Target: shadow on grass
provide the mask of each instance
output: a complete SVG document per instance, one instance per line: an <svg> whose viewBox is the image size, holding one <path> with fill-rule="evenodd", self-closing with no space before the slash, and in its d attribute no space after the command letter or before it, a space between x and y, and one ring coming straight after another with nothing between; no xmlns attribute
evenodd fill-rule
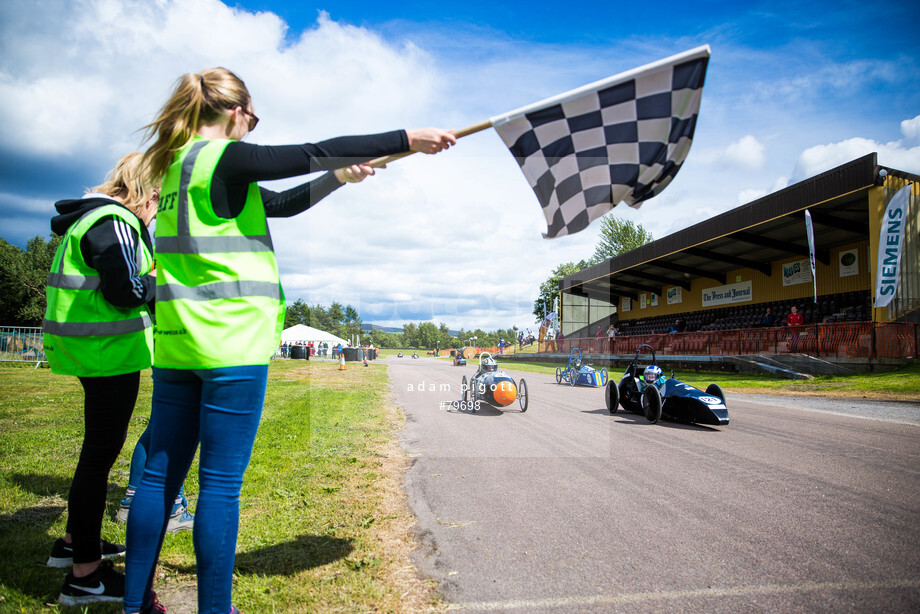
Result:
<svg viewBox="0 0 920 614"><path fill-rule="evenodd" d="M246 552L237 552L235 562L235 572L245 574L288 576L331 563L348 556L354 550L351 540L325 536L301 535L294 540ZM181 573L194 575L196 571L195 566L184 565L172 566L161 562L160 564Z"/></svg>
<svg viewBox="0 0 920 614"><path fill-rule="evenodd" d="M10 475L10 479L23 489L33 494L44 497L57 496L66 499L72 482L72 477L66 477L38 474L27 474L18 473Z"/></svg>
<svg viewBox="0 0 920 614"><path fill-rule="evenodd" d="M302 535L291 541L246 552L237 553L236 567L239 572L267 575L290 575L327 564L346 557L353 551L352 540L325 536Z"/></svg>
<svg viewBox="0 0 920 614"><path fill-rule="evenodd" d="M45 567L53 541L48 535L49 529L67 509L58 503L21 508L12 513L0 515L0 590L8 602L21 604L14 610L4 610L0 603L0 611L32 611L56 599L66 570Z"/></svg>

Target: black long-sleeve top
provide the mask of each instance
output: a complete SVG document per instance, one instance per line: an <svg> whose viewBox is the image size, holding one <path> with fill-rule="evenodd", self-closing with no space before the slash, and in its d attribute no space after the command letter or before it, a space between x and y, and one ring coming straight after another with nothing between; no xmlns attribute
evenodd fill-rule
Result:
<svg viewBox="0 0 920 614"><path fill-rule="evenodd" d="M282 192L276 192L259 187L267 217L289 217L305 211L342 185L331 171L379 157L409 151L408 137L404 129L372 135L338 137L313 144L270 146L255 145L237 141L228 144L215 170L211 185L211 201L215 214L228 219L236 218L243 209L249 184L254 182L280 179L320 171L329 171L321 177Z"/></svg>
<svg viewBox="0 0 920 614"><path fill-rule="evenodd" d="M141 275L134 257L140 240L144 243L148 251L153 251L147 227L140 223L140 234L116 215L107 215L96 221L83 237L79 245L84 261L98 271L100 282L100 290L105 300L118 307L133 308L146 303L152 307L155 297L156 278L150 274ZM109 205L124 206L103 195L89 195L85 198L59 201L55 204L58 215L51 219L51 230L61 236L86 213L96 208Z"/></svg>

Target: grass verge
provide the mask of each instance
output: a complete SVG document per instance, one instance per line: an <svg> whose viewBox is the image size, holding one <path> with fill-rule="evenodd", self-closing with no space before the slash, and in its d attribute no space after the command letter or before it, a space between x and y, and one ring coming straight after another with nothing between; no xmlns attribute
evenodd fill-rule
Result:
<svg viewBox="0 0 920 614"><path fill-rule="evenodd" d="M383 367L338 369L337 362L274 361L270 369L268 391L260 429L243 486L233 601L245 612L422 612L443 610L432 584L419 578L409 557L414 545L413 518L405 502L401 481L407 460L397 441L402 418L388 400L387 374ZM82 440L82 390L76 378L56 375L45 369L0 364L0 578L0 613L73 612L56 604L64 572L43 566L53 541L65 532L67 494ZM114 520L126 484L133 445L147 424L152 386L148 371L142 374L142 386L127 442L111 474L103 538L124 544L124 526ZM194 605L195 563L191 533L168 535L161 556L155 589L164 596L184 594ZM197 487L197 462L190 472L185 487L193 510ZM117 604L93 605L91 612L121 612Z"/></svg>

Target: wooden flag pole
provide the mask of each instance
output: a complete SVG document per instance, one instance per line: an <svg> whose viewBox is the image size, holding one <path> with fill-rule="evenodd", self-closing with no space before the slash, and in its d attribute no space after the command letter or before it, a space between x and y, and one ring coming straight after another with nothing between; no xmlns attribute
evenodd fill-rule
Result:
<svg viewBox="0 0 920 614"><path fill-rule="evenodd" d="M492 125L490 120L486 120L481 122L460 130L454 131L455 135L458 139L484 130L490 128ZM415 150L383 157L372 160L367 163L373 167L382 167L391 162L406 157L415 153Z"/></svg>

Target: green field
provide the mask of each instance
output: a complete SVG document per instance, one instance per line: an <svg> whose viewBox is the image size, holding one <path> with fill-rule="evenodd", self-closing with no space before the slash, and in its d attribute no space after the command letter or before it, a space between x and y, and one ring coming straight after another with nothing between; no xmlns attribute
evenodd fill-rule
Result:
<svg viewBox="0 0 920 614"><path fill-rule="evenodd" d="M405 503L400 480L407 460L396 439L403 418L386 402L388 387L385 367L359 368L355 365L340 372L334 362L274 361L271 366L267 398L253 457L244 482L234 590L234 602L245 612L400 612L442 610L432 584L418 578L408 556L414 546L411 530L414 520ZM63 535L66 519L66 497L82 438L82 390L77 379L30 367L0 364L0 613L79 611L56 604L65 571L44 567L53 540ZM142 373L142 388L125 447L111 474L103 538L124 544L124 526L114 520L128 475L131 452L149 417L151 382L148 371ZM194 601L195 563L191 532L166 536L155 588L168 605L171 593ZM185 483L192 511L197 489L197 463ZM90 607L93 612L122 612L118 605L108 604Z"/></svg>

